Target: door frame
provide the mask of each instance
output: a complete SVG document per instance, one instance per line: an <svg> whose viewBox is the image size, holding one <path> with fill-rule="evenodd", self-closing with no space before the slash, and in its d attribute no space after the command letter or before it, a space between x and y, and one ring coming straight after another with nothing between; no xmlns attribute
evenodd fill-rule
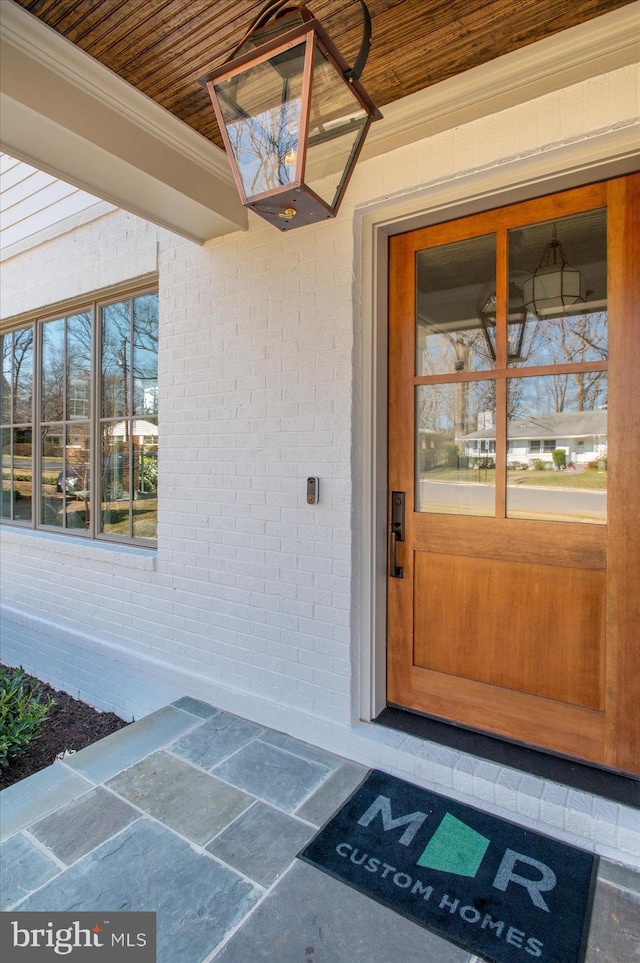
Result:
<svg viewBox="0 0 640 963"><path fill-rule="evenodd" d="M359 303L355 305L354 321L360 361L355 388L360 397L360 406L354 409L353 508L353 647L358 683L352 692L352 720L370 722L387 706L386 689L387 503L387 416L388 238L392 235L637 171L640 167L640 156L633 131L626 128L577 144L572 144L448 181L423 187L403 196L356 210L354 217L354 263Z"/></svg>

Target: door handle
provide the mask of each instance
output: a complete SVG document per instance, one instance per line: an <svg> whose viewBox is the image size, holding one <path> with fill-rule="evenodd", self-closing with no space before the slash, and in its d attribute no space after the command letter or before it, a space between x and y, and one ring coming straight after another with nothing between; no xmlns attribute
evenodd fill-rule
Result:
<svg viewBox="0 0 640 963"><path fill-rule="evenodd" d="M392 492L391 503L390 557L389 564L389 574L391 578L404 578L404 572L403 567L397 565L396 556L397 543L404 541L405 535L405 492Z"/></svg>

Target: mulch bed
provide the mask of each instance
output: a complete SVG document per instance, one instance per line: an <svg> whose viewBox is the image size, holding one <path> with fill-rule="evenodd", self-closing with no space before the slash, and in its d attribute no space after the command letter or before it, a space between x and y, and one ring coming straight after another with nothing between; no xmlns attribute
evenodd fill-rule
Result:
<svg viewBox="0 0 640 963"><path fill-rule="evenodd" d="M101 712L62 691L56 690L46 683L39 682L39 687L45 698L50 696L55 700L33 741L25 751L12 758L8 768L0 770L0 791L53 763L58 755L71 750L77 751L126 726L127 722L112 712Z"/></svg>

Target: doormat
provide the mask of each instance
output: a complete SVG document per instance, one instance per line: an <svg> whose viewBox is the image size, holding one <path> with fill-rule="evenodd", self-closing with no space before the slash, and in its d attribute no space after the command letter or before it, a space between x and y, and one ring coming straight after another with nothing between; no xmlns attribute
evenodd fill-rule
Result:
<svg viewBox="0 0 640 963"><path fill-rule="evenodd" d="M299 854L300 858L451 942L494 963L521 963L537 960L541 963L582 963L585 955L598 860L595 855L408 783L373 769L354 793Z"/></svg>

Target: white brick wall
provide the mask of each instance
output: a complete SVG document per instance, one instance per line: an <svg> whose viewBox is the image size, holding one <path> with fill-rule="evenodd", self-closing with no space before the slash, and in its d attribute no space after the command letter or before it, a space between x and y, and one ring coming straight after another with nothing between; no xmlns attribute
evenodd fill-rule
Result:
<svg viewBox="0 0 640 963"><path fill-rule="evenodd" d="M163 447L160 542L172 546L168 553L159 552L158 569L171 580L177 610L187 620L206 625L208 637L201 654L220 682L324 716L348 719L349 689L351 356L353 345L351 314L351 260L344 241L345 223L328 224L326 231L284 238L257 222L248 235L235 235L205 250L187 244L162 251L160 260L162 443ZM312 508L306 505L306 478L310 473L321 477L320 503ZM166 658L174 658L169 638ZM176 372L187 372L186 384Z"/></svg>
<svg viewBox="0 0 640 963"><path fill-rule="evenodd" d="M358 620L353 528L359 523L359 505L352 504L352 449L358 448L360 369L358 250L354 250L354 208L414 194L424 208L429 187L499 170L521 157L542 156L566 143L587 144L605 132L638 124L638 69L629 67L359 164L339 218L284 235L251 216L250 230L214 241L206 250L170 235L121 211L10 259L3 266L3 317L160 270L160 442L161 446L158 554L87 544L77 539L12 532L4 539L2 591L5 605L55 626L56 650L64 661L65 633L73 633L74 647L84 638L95 654L101 645L116 646L159 681L142 700L115 679L101 678L103 698L125 712L145 711L170 691L172 672L183 688L218 704L291 731L313 718L316 739L323 720L345 731L355 722L358 653L353 626ZM81 669L68 648L66 666L55 664L56 682L67 674L69 686L90 694L86 666ZM320 504L310 507L305 500L307 474L320 476ZM47 676L46 658L31 650L40 675ZM29 645L21 656L29 669Z"/></svg>
<svg viewBox="0 0 640 963"><path fill-rule="evenodd" d="M58 234L30 249L23 250L24 244L17 246L21 252L12 257L12 248L7 248L2 262L1 317L5 319L29 311L36 311L61 301L83 295L157 271L157 250L160 237L170 238L168 234L135 216L122 211L108 213L65 234ZM99 205L100 212L104 210L105 205Z"/></svg>

